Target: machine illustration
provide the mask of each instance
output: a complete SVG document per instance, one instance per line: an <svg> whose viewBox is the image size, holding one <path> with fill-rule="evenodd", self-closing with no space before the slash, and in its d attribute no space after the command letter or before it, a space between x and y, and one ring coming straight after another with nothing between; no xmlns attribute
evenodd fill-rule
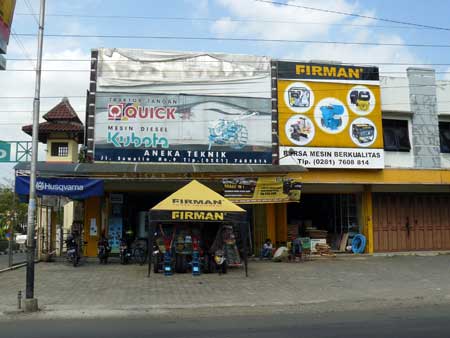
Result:
<svg viewBox="0 0 450 338"><path fill-rule="evenodd" d="M232 120L221 119L214 121L209 128L209 145L208 150L211 150L213 144L220 145L227 145L234 149L238 150L244 148L248 141L248 129L242 121L251 117L258 114L255 112L250 114L242 116Z"/></svg>
<svg viewBox="0 0 450 338"><path fill-rule="evenodd" d="M310 107L311 103L310 101L311 95L310 91L307 88L303 87L294 87L288 90L289 101L289 105L292 107L299 108L303 108Z"/></svg>
<svg viewBox="0 0 450 338"><path fill-rule="evenodd" d="M362 144L369 143L373 141L375 136L375 127L369 124L353 124L352 127L352 135L358 142Z"/></svg>
<svg viewBox="0 0 450 338"><path fill-rule="evenodd" d="M341 127L343 122L341 115L345 114L344 113L344 106L340 105L332 105L334 104L329 105L320 107L320 111L322 112L322 116L321 121L322 126L333 131L338 130L340 126Z"/></svg>
<svg viewBox="0 0 450 338"><path fill-rule="evenodd" d="M356 105L360 111L368 111L370 107L370 103L371 95L369 91L367 91L353 90L350 94L350 98L351 104Z"/></svg>
<svg viewBox="0 0 450 338"><path fill-rule="evenodd" d="M299 117L297 121L292 124L289 128L290 135L291 139L295 140L299 142L302 141L302 138L308 140L312 131L312 127L310 121L303 117Z"/></svg>

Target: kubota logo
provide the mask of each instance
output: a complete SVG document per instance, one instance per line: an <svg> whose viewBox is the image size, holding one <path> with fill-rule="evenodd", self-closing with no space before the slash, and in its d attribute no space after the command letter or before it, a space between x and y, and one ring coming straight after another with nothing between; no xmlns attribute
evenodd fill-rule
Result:
<svg viewBox="0 0 450 338"><path fill-rule="evenodd" d="M122 104L108 104L108 120L125 121L132 119L169 120L176 120L175 113L177 109L176 107L143 106L130 103L128 104L120 103Z"/></svg>

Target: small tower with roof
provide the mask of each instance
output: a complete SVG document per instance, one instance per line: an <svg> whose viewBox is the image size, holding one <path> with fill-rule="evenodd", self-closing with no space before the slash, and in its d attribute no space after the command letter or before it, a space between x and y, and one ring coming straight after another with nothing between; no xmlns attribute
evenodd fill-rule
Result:
<svg viewBox="0 0 450 338"><path fill-rule="evenodd" d="M46 121L39 124L39 133L38 137L40 142L47 144L47 149L46 162L59 162L74 163L78 162L78 146L83 143L84 137L84 126L67 98L63 98L63 100L42 117ZM21 129L30 136L32 135L32 125L28 125Z"/></svg>

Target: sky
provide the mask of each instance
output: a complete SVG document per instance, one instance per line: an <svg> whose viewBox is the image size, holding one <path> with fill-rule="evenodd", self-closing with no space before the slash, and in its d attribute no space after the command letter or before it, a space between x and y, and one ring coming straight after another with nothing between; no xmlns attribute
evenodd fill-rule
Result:
<svg viewBox="0 0 450 338"><path fill-rule="evenodd" d="M44 59L67 59L84 61L43 61L41 116L59 102L63 96L68 98L83 121L85 108L85 96L89 83L89 57L92 48L106 47L166 50L220 52L259 55L282 59L309 60L326 60L380 65L382 76L406 76L405 70L408 65L450 63L450 48L408 47L407 44L450 44L450 31L421 28L349 16L320 12L250 0L59 0L47 0L45 34L148 36L235 38L251 38L267 40L348 41L376 43L393 43L399 46L360 46L302 43L254 42L170 39L50 37L44 38ZM37 48L37 16L30 15L39 11L39 0L18 0L12 28L15 35L11 37L6 58L8 71L0 71L0 139L10 141L31 140L21 130L22 125L31 124L35 74L32 70ZM289 5L300 5L427 25L449 28L450 1L438 0L376 0L276 0ZM450 65L421 67L434 67L439 78L450 80ZM12 164L0 164L0 180L13 177ZM40 159L44 158L44 146L40 145ZM404 65L382 65L386 63L400 63ZM65 72L48 70L72 70ZM22 34L35 34L30 37Z"/></svg>

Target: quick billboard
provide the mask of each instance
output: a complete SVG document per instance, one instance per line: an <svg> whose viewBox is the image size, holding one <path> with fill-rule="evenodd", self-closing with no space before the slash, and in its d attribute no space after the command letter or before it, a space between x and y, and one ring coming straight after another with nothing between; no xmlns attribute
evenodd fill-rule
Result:
<svg viewBox="0 0 450 338"><path fill-rule="evenodd" d="M94 152L95 161L124 162L194 163L211 164L272 164L271 133L271 99L265 98L168 94L131 94L98 92L96 98Z"/></svg>
<svg viewBox="0 0 450 338"><path fill-rule="evenodd" d="M382 122L378 68L342 65L309 63L278 62L278 111L280 155L280 164L299 164L309 168L333 168L378 169L384 168L384 160Z"/></svg>

